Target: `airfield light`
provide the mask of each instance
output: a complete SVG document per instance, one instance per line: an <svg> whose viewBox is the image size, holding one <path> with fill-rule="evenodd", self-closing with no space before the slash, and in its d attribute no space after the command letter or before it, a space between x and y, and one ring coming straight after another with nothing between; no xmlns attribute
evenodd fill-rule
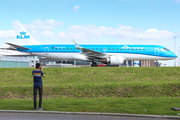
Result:
<svg viewBox="0 0 180 120"><path fill-rule="evenodd" d="M142 44L142 39L140 39L141 41L141 46Z"/></svg>
<svg viewBox="0 0 180 120"><path fill-rule="evenodd" d="M142 44L142 39L140 39L141 41L141 46ZM142 60L140 60L140 63L142 63ZM144 66L145 68L145 65Z"/></svg>
<svg viewBox="0 0 180 120"><path fill-rule="evenodd" d="M175 41L177 37L174 37L174 52L176 55L176 41ZM174 61L174 66L176 66L176 58Z"/></svg>
<svg viewBox="0 0 180 120"><path fill-rule="evenodd" d="M179 51L180 53L180 48L179 46L177 51L179 52L177 52L178 60L177 59L178 63L177 61L179 67L180 65L180 60L179 53L180 55Z"/></svg>

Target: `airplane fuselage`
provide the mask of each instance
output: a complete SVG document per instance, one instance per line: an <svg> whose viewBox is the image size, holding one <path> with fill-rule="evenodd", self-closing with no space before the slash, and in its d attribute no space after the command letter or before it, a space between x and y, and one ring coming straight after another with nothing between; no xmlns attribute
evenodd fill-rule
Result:
<svg viewBox="0 0 180 120"><path fill-rule="evenodd" d="M156 45L80 45L81 47L95 51L102 53L104 53L110 56L122 56L127 60L169 60L177 58L177 57L174 53L162 46ZM23 47L29 48L31 50L16 49L19 51L23 52L27 52L31 54L32 55L40 56L44 57L51 58L58 60L76 60L89 61L86 57L85 55L81 54L81 50L78 49L74 46L76 45L59 44L55 44L53 45L24 45Z"/></svg>

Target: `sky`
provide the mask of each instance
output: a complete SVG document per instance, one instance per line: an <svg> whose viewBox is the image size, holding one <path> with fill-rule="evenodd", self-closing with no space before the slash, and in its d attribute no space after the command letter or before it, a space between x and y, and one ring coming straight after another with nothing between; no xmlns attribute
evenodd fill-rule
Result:
<svg viewBox="0 0 180 120"><path fill-rule="evenodd" d="M176 51L175 53L180 55L180 49L179 51L180 43L180 0L0 0L0 47L5 47L5 42L13 42L19 44L26 44L26 40L25 42L15 40L15 35L13 30L12 21L15 20L20 21L36 40L41 43L66 43L73 44L70 38L73 38L77 43L82 44L126 44L124 45L133 44L158 45L166 46L166 47L174 52L174 37L176 37Z"/></svg>

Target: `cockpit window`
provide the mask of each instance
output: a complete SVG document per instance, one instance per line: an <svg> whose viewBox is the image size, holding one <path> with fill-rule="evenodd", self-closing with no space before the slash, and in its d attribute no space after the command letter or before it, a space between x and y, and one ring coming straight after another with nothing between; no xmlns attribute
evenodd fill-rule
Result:
<svg viewBox="0 0 180 120"><path fill-rule="evenodd" d="M164 48L165 51L170 51L166 48Z"/></svg>

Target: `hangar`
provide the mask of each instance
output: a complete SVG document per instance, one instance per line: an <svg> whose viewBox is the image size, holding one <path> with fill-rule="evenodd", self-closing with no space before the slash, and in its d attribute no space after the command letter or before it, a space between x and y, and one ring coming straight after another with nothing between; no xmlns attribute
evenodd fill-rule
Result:
<svg viewBox="0 0 180 120"><path fill-rule="evenodd" d="M0 68L15 68L30 67L35 67L35 64L39 62L39 59L37 58L32 58L18 57L14 57L4 56L0 56Z"/></svg>

